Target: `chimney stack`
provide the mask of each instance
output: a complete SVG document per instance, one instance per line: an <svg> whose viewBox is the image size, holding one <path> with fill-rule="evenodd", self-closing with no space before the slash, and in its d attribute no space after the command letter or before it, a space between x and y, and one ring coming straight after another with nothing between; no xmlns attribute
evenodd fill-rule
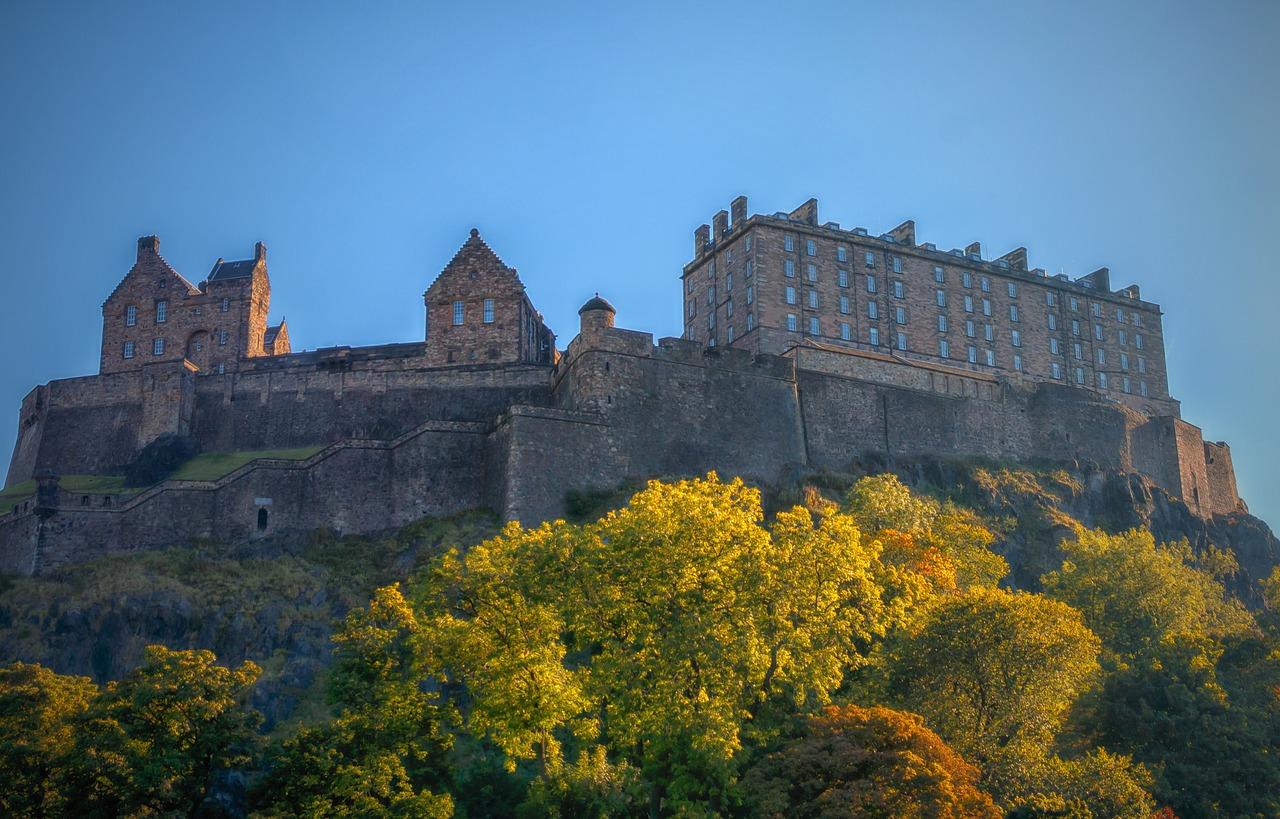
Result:
<svg viewBox="0 0 1280 819"><path fill-rule="evenodd" d="M975 241L967 246L965 249L965 256L975 256L981 259L981 247L980 242Z"/></svg>
<svg viewBox="0 0 1280 819"><path fill-rule="evenodd" d="M713 229L712 234L714 241L719 242L727 235L729 215L727 211L721 210L714 215L713 220Z"/></svg>
<svg viewBox="0 0 1280 819"><path fill-rule="evenodd" d="M702 256L710 242L710 225L704 224L695 229L695 257Z"/></svg>
<svg viewBox="0 0 1280 819"><path fill-rule="evenodd" d="M889 231L889 235L893 237L896 242L910 246L915 246L915 224L913 220L907 220L896 227Z"/></svg>
<svg viewBox="0 0 1280 819"><path fill-rule="evenodd" d="M266 257L266 245L260 241L255 244L255 261L264 261Z"/></svg>
<svg viewBox="0 0 1280 819"><path fill-rule="evenodd" d="M818 226L818 203L816 198L811 198L804 203L789 214L789 218L794 221L798 221L813 226Z"/></svg>
<svg viewBox="0 0 1280 819"><path fill-rule="evenodd" d="M159 242L158 236L152 235L141 237L137 240L137 258L140 262L146 254L154 255L158 254Z"/></svg>
<svg viewBox="0 0 1280 819"><path fill-rule="evenodd" d="M730 208L731 214L731 225L734 230L738 229L747 218L747 198L741 195L732 200Z"/></svg>
<svg viewBox="0 0 1280 819"><path fill-rule="evenodd" d="M1013 270L1025 272L1028 270L1028 255L1026 247L1018 247L998 258L1007 262Z"/></svg>

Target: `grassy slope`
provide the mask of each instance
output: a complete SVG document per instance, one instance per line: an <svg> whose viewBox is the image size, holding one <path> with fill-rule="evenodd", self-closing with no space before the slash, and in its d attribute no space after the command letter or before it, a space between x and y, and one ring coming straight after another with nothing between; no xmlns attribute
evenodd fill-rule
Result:
<svg viewBox="0 0 1280 819"><path fill-rule="evenodd" d="M288 449L207 453L199 455L187 462L171 475L169 479L182 480L215 480L256 459L263 458L293 460L305 460L321 450L324 446L312 446Z"/></svg>

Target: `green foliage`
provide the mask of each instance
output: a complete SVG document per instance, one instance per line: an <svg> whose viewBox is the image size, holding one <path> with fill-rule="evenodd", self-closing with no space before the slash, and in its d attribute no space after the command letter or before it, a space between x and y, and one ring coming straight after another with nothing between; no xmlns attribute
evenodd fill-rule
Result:
<svg viewBox="0 0 1280 819"><path fill-rule="evenodd" d="M555 765L533 783L526 798L517 811L518 819L605 819L645 815L647 803L639 771L625 762L611 765L603 747L598 745L581 751L575 763Z"/></svg>
<svg viewBox="0 0 1280 819"><path fill-rule="evenodd" d="M68 808L64 794L55 786L54 775L73 747L73 724L80 719L98 693L98 689L88 678L58 675L39 665L17 663L0 669L0 772L0 815L40 817L63 814Z"/></svg>
<svg viewBox="0 0 1280 819"><path fill-rule="evenodd" d="M994 757L1000 749L1014 742L1043 748L1051 742L1077 695L1091 683L1097 673L1098 638L1090 632L1075 609L1037 595L990 589L975 589L941 600L925 618L890 641L885 660L886 690L889 700L904 709L918 713L951 745L980 762Z"/></svg>
<svg viewBox="0 0 1280 819"><path fill-rule="evenodd" d="M208 651L172 651L160 646L150 646L143 665L121 680L110 684L73 723L74 746L61 756L52 778L71 815L90 817L194 813L204 800L217 772L241 766L250 761L258 715L244 706L244 700L258 675L258 668L248 661L236 670L218 666Z"/></svg>
<svg viewBox="0 0 1280 819"><path fill-rule="evenodd" d="M1148 819L1155 812L1155 803L1150 794L1151 778L1146 769L1126 757L1099 750L1068 760L1049 754L1041 748L1015 744L1003 748L987 763L983 783L1014 817L1063 816L1075 819Z"/></svg>

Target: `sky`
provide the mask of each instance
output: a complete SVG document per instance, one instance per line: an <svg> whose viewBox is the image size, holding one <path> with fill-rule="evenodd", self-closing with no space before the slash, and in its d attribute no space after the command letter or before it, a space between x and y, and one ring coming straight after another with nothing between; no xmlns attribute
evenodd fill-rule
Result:
<svg viewBox="0 0 1280 819"><path fill-rule="evenodd" d="M742 193L753 212L773 213L817 196L822 219L881 232L912 217L920 241L951 249L979 240L989 258L1025 244L1033 266L1077 276L1107 265L1117 287L1135 282L1164 309L1170 390L1207 439L1230 442L1242 495L1256 514L1280 526L1278 273L1272 242L1279 228L1280 2L734 3L23 3L0 3L0 450L11 452L21 399L36 383L97 372L103 301L132 264L137 236L159 234L164 257L192 281L204 279L216 258L249 258L259 239L269 246L273 319L286 315L295 349L420 340L424 290L475 226L520 277L563 344L575 333L577 307L597 290L618 306L618 325L671 336L681 333L680 268L692 256L693 230Z"/></svg>

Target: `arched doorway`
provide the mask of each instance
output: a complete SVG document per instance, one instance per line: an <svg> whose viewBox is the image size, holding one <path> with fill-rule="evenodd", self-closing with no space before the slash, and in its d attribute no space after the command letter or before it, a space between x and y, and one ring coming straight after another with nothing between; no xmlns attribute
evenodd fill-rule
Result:
<svg viewBox="0 0 1280 819"><path fill-rule="evenodd" d="M269 522L269 512L265 507L259 509L257 515L257 528L259 532L263 532L267 529Z"/></svg>

